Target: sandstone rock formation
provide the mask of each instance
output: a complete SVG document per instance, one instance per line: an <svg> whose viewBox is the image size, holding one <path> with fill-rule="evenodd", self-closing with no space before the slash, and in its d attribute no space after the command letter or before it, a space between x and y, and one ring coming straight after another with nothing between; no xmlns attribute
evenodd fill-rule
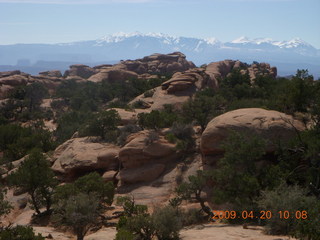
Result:
<svg viewBox="0 0 320 240"><path fill-rule="evenodd" d="M296 130L300 131L304 130L304 126L300 121L293 119L293 117L280 112L267 110L258 108L246 108L244 109L240 109L228 112L213 119L209 122L201 138L201 152L204 156L221 154L223 151L221 144L228 136L231 130L233 130L248 134L258 135L267 141L266 151L270 153L274 151L279 141L288 141L296 135Z"/></svg>
<svg viewBox="0 0 320 240"><path fill-rule="evenodd" d="M40 72L39 74L40 76L53 77L61 78L62 76L61 72L58 70L50 70L52 71L48 71Z"/></svg>
<svg viewBox="0 0 320 240"><path fill-rule="evenodd" d="M217 88L218 88L218 79L227 77L228 74L234 69L238 68L242 69L242 74L248 73L252 81L253 80L258 76L261 75L267 76L265 75L269 75L272 77L276 77L277 75L277 69L274 67L270 67L270 65L265 63L258 63L250 65L248 65L239 61L230 60L226 60L222 61L209 63L205 71L210 77L210 81L208 83L208 87Z"/></svg>
<svg viewBox="0 0 320 240"><path fill-rule="evenodd" d="M127 110L119 108L112 108L117 111L119 115L121 120L121 124L124 125L131 124L135 124L137 122L138 118L138 114L141 113L147 113L151 111L149 110L141 109Z"/></svg>
<svg viewBox="0 0 320 240"><path fill-rule="evenodd" d="M142 131L131 135L127 141L127 144L120 150L119 155L119 161L123 167L120 171L118 179L123 183L131 183L155 180L165 169L164 163L173 160L177 157L175 149L175 145L170 143L161 136L156 137L154 140L151 139L150 134L156 134L149 131Z"/></svg>
<svg viewBox="0 0 320 240"><path fill-rule="evenodd" d="M92 139L88 137L83 138L74 138L67 141L58 147L55 151L53 156L54 162L52 169L56 172L63 175L64 178L70 179L91 171L98 170L105 171L110 170L114 170L118 168L118 160L117 160L119 149L117 146L105 143L99 143L92 141Z"/></svg>
<svg viewBox="0 0 320 240"><path fill-rule="evenodd" d="M186 56L180 52L175 52L170 54L154 54L150 56L147 56L141 59L133 60L122 61L121 64L125 66L127 70L135 72L139 74L150 73L168 74L186 70L196 67L192 62L186 60Z"/></svg>
<svg viewBox="0 0 320 240"><path fill-rule="evenodd" d="M86 65L80 64L74 64L76 65L71 65L69 70L68 70L64 73L64 77L66 78L72 76L77 76L82 78L87 79L96 73L96 70Z"/></svg>
<svg viewBox="0 0 320 240"><path fill-rule="evenodd" d="M111 83L117 82L121 83L129 79L136 78L138 78L138 74L132 71L129 71L124 69L120 69L116 67L112 67L108 68L105 68L93 75L88 79L88 81L97 82L101 82L103 81Z"/></svg>

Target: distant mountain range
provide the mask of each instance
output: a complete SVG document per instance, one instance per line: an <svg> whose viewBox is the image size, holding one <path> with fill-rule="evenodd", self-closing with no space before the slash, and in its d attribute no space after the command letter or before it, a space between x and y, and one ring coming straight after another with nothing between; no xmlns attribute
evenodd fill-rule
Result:
<svg viewBox="0 0 320 240"><path fill-rule="evenodd" d="M164 34L156 33L143 34L137 32L135 33L119 33L107 36L97 40L55 44L28 44L0 45L0 71L18 69L32 74L36 74L40 71L55 69L66 70L69 65L77 63L87 64L91 66L106 63L115 63L121 60L141 58L154 53L168 53L178 51L183 52L187 57L187 59L192 61L197 65L228 59L240 60L249 63L254 61L263 62L267 62L278 68L278 75L294 75L297 69L309 69L309 72L316 77L320 77L320 50L314 47L301 39L297 38L287 41L277 41L267 38L249 39L244 36L230 42L222 42L214 38L205 39L184 37L175 37Z"/></svg>

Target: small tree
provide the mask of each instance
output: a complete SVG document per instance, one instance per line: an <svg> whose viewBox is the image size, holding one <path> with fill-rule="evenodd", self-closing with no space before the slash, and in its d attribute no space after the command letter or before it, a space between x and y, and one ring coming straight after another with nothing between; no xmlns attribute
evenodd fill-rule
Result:
<svg viewBox="0 0 320 240"><path fill-rule="evenodd" d="M4 199L5 193L6 193L6 189L4 189L1 185L0 187L0 191L1 189L0 194L0 218L3 215L5 215L9 213L12 208L12 207L9 202Z"/></svg>
<svg viewBox="0 0 320 240"><path fill-rule="evenodd" d="M261 209L267 209L272 212L272 218L265 220L270 234L289 234L300 239L319 239L320 233L319 225L320 221L319 210L320 212L320 201L315 197L308 194L308 190L295 185L287 185L284 181L280 185L273 190L268 190L262 191L258 201L258 204Z"/></svg>
<svg viewBox="0 0 320 240"><path fill-rule="evenodd" d="M178 198L185 200L189 200L193 198L194 198L200 203L202 211L211 219L213 217L213 213L210 208L210 207L205 204L205 200L202 198L201 193L202 195L204 189L207 185L207 182L211 179L211 175L208 171L204 171L198 170L196 175L189 176L189 181L187 182L183 182L176 190L177 195L178 193Z"/></svg>
<svg viewBox="0 0 320 240"><path fill-rule="evenodd" d="M259 192L262 188L261 181L260 181L262 169L258 169L256 165L257 161L261 160L262 157L265 152L265 142L256 136L251 136L239 133L240 132L231 131L223 146L225 151L224 157L220 159L217 164L217 168L212 173L214 181L213 196L216 203L228 203L233 204L233 207L237 208L237 207L245 209L247 207L252 206L253 199L258 196Z"/></svg>
<svg viewBox="0 0 320 240"><path fill-rule="evenodd" d="M105 183L99 174L95 173L91 173L80 178L73 183L66 184L58 187L57 188L54 195L54 213L53 217L54 221L57 225L64 225L72 227L73 231L77 236L77 240L82 240L91 227L95 225L99 216L103 209L105 202L109 205L112 203L114 194L114 187L111 182Z"/></svg>
<svg viewBox="0 0 320 240"><path fill-rule="evenodd" d="M117 127L120 123L121 120L119 115L117 111L115 110L107 110L109 111L104 111L97 114L97 115L93 116L93 119L89 124L85 130L84 135L90 136L99 136L104 140L108 138L108 135L113 135L114 132L117 131ZM111 136L111 138L114 138L118 136L116 136Z"/></svg>
<svg viewBox="0 0 320 240"><path fill-rule="evenodd" d="M157 236L157 239L162 240L170 240L179 239L179 232L182 227L180 218L179 213L174 207L168 206L155 210L153 214L149 214L147 206L135 204L134 198L125 196L126 197L120 197L117 199L117 203L122 205L124 209L123 217L122 215L119 221L117 227L118 232L116 236L116 240L127 240L133 239L150 240Z"/></svg>
<svg viewBox="0 0 320 240"><path fill-rule="evenodd" d="M45 240L45 238L40 234L38 233L36 236L35 234L32 227L26 226L21 226L20 225L13 227L9 227L5 228L0 231L0 240Z"/></svg>
<svg viewBox="0 0 320 240"><path fill-rule="evenodd" d="M40 214L40 207L45 206L48 213L51 207L52 202L52 198L53 188L56 186L57 182L46 158L39 150L35 149L30 154L21 164L17 171L9 175L9 182L14 186L22 188L25 191L31 196L31 202L34 209L37 214Z"/></svg>

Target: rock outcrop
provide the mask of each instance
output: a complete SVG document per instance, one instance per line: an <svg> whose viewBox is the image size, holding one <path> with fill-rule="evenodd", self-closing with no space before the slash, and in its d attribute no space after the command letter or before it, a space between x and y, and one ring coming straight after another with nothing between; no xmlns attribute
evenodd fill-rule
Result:
<svg viewBox="0 0 320 240"><path fill-rule="evenodd" d="M40 72L39 75L41 76L52 77L61 78L62 76L61 72L58 70L50 70L52 71L48 71Z"/></svg>
<svg viewBox="0 0 320 240"><path fill-rule="evenodd" d="M122 148L119 153L119 160L123 168L120 171L118 178L122 184L128 183L132 183L155 180L165 169L165 163L169 161L173 160L177 157L175 149L175 145L168 142L164 137L159 135L155 137L151 136L153 134L157 134L149 131L142 131L131 135L127 141L127 144Z"/></svg>
<svg viewBox="0 0 320 240"><path fill-rule="evenodd" d="M72 179L84 173L96 170L106 171L109 170L114 170L118 168L118 157L119 147L111 144L94 142L89 136L84 138L74 138L67 141L58 147L55 151L53 156L54 162L52 169L56 172L62 175L67 179Z"/></svg>
<svg viewBox="0 0 320 240"><path fill-rule="evenodd" d="M122 61L121 64L124 65L127 70L135 72L138 74L151 73L167 74L171 74L177 72L185 71L189 69L196 67L192 62L186 60L186 56L180 52L175 52L170 54L154 54L150 56L147 56L141 59L134 60L130 60Z"/></svg>
<svg viewBox="0 0 320 240"><path fill-rule="evenodd" d="M247 134L251 134L258 135L267 141L266 152L271 153L275 151L279 141L285 142L296 136L296 131L304 130L304 126L300 121L296 120L291 116L280 112L267 110L258 108L246 108L244 109L240 109L228 112L213 119L209 122L201 138L201 152L204 156L213 155L217 155L223 153L223 149L221 145L227 138L231 130L238 131Z"/></svg>
<svg viewBox="0 0 320 240"><path fill-rule="evenodd" d="M208 87L215 88L215 89L219 87L218 80L218 79L222 79L228 76L228 74L232 72L232 70L237 68L241 69L241 73L244 74L248 73L250 77L251 80L253 80L257 77L261 75L265 76L268 75L272 77L276 77L277 75L277 69L274 67L270 67L270 65L265 63L257 63L250 65L248 65L239 61L230 60L226 60L222 61L209 63L205 71L210 77L210 81L208 83Z"/></svg>
<svg viewBox="0 0 320 240"><path fill-rule="evenodd" d="M86 65L80 64L74 64L76 65L71 65L69 70L65 71L64 76L65 78L69 77L73 77L76 76L80 77L84 79L87 79L96 73L96 71L95 69L90 67Z"/></svg>
<svg viewBox="0 0 320 240"><path fill-rule="evenodd" d="M96 82L100 82L104 81L107 82L112 83L116 82L121 83L129 79L138 78L138 74L132 71L129 71L124 69L120 69L116 67L111 67L103 69L102 70L95 74L91 76L88 80L89 81Z"/></svg>

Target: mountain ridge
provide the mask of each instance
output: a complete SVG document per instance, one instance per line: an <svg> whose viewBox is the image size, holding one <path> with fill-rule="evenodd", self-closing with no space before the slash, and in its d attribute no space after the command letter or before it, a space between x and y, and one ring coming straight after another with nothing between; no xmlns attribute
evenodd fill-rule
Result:
<svg viewBox="0 0 320 240"><path fill-rule="evenodd" d="M218 61L226 59L233 59L248 62L258 61L259 62L267 62L278 67L280 75L287 75L294 74L297 69L309 69L310 73L320 77L320 50L315 48L310 44L299 38L295 38L285 41L274 40L270 38L259 38L251 39L243 36L234 40L227 42L223 42L215 38L178 37L160 33L143 33L137 32L129 33L119 32L94 40L52 44L28 44L0 45L0 65L14 65L18 67L24 66L25 67L32 66L35 70L39 66L38 62L69 62L63 68L59 65L58 69L62 70L66 70L71 63L83 63L89 65L106 62L115 61L119 61L123 59L135 59L155 53L167 53L177 51L183 52L189 60L193 61L196 65L207 64L214 61ZM8 70L0 67L0 71ZM52 70L57 65L52 64ZM49 69L39 69L40 70L51 70Z"/></svg>

